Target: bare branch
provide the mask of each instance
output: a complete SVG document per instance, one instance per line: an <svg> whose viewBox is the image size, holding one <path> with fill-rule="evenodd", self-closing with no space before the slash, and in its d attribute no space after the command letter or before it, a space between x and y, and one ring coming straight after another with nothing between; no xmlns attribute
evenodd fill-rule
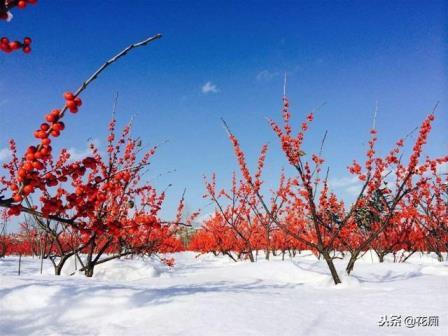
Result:
<svg viewBox="0 0 448 336"><path fill-rule="evenodd" d="M223 126L226 131L228 135L229 136L233 136L233 135L227 123L224 119L224 118L221 117L220 119L221 119Z"/></svg>

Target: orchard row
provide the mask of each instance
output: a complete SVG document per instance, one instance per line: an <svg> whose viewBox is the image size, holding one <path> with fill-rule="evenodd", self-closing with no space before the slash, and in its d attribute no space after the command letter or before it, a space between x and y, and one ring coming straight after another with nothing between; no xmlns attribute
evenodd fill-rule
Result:
<svg viewBox="0 0 448 336"><path fill-rule="evenodd" d="M87 79L76 92L65 92L63 108L50 111L34 132L34 141L21 153L12 138L9 143L12 159L3 165L5 172L0 178L0 207L5 208L3 224L12 216L27 215L26 223L19 234L1 236L0 253L36 254L51 259L58 275L70 256L78 259L86 276L91 277L96 265L118 258L131 255L150 255L187 249L205 253L223 254L236 261L241 259L256 260L257 251L264 250L266 258L277 252L294 254L304 249L310 250L325 261L336 285L342 281L333 262L343 254L349 256L345 271L350 274L359 258L369 249L374 249L382 261L387 254L403 250L402 261L416 252L436 252L441 260L448 247L448 175L442 171L448 164L448 155L430 157L423 154L436 116L432 112L423 120L409 154L404 150L408 137L400 138L386 155L379 155L376 149L378 130L371 130L364 162L353 161L347 169L359 182L360 190L354 202L349 204L331 188L327 164L320 150L317 154L304 149L304 141L315 117L313 113L307 114L296 131L292 126L289 100L283 96L280 123L271 119L269 123L279 142L279 149L294 173L278 172L279 180L275 188L267 188L263 175L269 149L267 145L262 145L255 171L251 171L244 151L238 139L224 122L235 156L238 172L234 174L230 186L217 186L215 175L205 180L205 197L214 203L215 211L189 239L181 238L200 212L195 212L183 220L185 192L180 199L175 218L165 221L159 216L165 200L165 191L160 192L144 179L157 147L145 147L140 138L131 136L132 123L117 132L115 116L109 123L106 150L102 151L91 143L89 155L74 161L66 148L56 154L52 147L67 127L66 112L77 113L82 104L80 95L109 66L136 48L145 46L159 38L160 34L132 45L109 60ZM14 7L21 8L36 1L0 1L0 18L10 19L9 10ZM3 38L0 42L2 50L30 47L31 39L25 39L22 45ZM325 135L320 146L325 146Z"/></svg>

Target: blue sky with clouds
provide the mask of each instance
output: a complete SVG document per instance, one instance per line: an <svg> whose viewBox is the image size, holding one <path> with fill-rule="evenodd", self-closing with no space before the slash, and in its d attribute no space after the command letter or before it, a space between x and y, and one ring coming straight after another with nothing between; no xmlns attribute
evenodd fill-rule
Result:
<svg viewBox="0 0 448 336"><path fill-rule="evenodd" d="M379 147L384 153L398 139L417 126L436 102L440 101L438 116L427 152L431 154L445 154L448 145L447 44L448 6L441 1L166 1L57 1L41 0L37 5L23 11L16 11L12 23L0 22L0 34L18 39L29 34L33 39L32 54L0 55L0 145L0 157L4 157L8 138L15 137L22 148L32 140L32 132L40 124L43 114L62 104L61 93L66 90L73 90L106 59L128 44L160 32L164 37L152 45L137 51L115 65L93 84L83 97L85 105L77 116L69 115L61 142L80 156L85 150L88 137L104 144L107 123L111 114L114 93L119 92L118 119L123 125L134 115L135 132L147 144L167 143L161 146L148 175L160 189L171 183L165 215L171 215L185 186L187 190L187 206L191 209L202 207L206 213L212 210L203 199L203 175L216 171L221 182L226 183L236 167L230 144L220 123L220 116L226 119L254 164L261 144L268 141L272 147L267 160L266 180L276 183L279 169L287 164L264 117L278 118L281 105L283 73L288 72L288 94L297 126L306 113L322 103L327 103L318 113L305 144L306 152L317 151L324 131L329 131L324 154L331 167L331 177L342 194L349 199L352 186L345 169L353 158L359 158L364 154L376 101L379 109L377 124L380 135Z"/></svg>

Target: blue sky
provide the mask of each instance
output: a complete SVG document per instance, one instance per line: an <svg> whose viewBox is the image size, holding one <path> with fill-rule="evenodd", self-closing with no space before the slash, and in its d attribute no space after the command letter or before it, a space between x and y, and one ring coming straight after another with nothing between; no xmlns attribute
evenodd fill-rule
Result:
<svg viewBox="0 0 448 336"><path fill-rule="evenodd" d="M33 38L32 54L0 55L0 148L6 147L8 138L14 137L22 149L32 141L32 132L40 124L43 114L62 104L61 93L66 90L73 90L105 60L130 43L160 32L164 37L150 46L139 50L118 63L93 84L83 97L84 105L80 114L66 118L67 127L60 142L82 154L89 136L104 144L107 123L110 117L114 93L119 92L118 120L123 125L135 114L135 133L148 145L166 141L155 158L149 175L160 189L171 183L164 215L171 216L184 187L187 187L187 205L191 210L201 207L206 213L212 210L201 197L204 192L202 176L216 170L220 182L226 183L236 166L231 147L218 118L225 117L254 164L260 146L267 141L272 146L267 161L266 181L276 183L279 169L287 164L264 117L278 118L281 105L283 73L288 72L288 92L295 120L299 124L304 115L323 102L327 104L317 115L305 144L306 152L317 151L324 131L329 131L324 155L331 167L331 178L339 181L337 188L344 197L350 197L350 183L347 179L346 166L355 158L360 159L364 153L376 100L379 108L377 124L380 135L379 147L384 153L398 139L418 125L436 102L440 101L438 116L427 152L434 155L446 153L448 143L447 90L447 3L435 1L290 1L99 1L57 1L41 0L37 5L23 11L15 11L12 23L0 22L0 35L18 38L28 35Z"/></svg>

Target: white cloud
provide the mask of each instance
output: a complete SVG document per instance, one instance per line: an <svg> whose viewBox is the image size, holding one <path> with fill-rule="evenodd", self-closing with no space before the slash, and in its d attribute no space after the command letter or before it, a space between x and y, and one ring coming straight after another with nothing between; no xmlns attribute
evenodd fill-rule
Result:
<svg viewBox="0 0 448 336"><path fill-rule="evenodd" d="M211 93L218 93L219 91L219 90L216 85L209 81L203 85L201 89L202 93L206 94Z"/></svg>
<svg viewBox="0 0 448 336"><path fill-rule="evenodd" d="M70 154L70 161L75 161L80 160L86 157L91 155L90 143L92 143L97 147L99 147L100 141L97 139L92 139L86 147L85 149L78 149L74 147L72 147L68 149L68 153Z"/></svg>
<svg viewBox="0 0 448 336"><path fill-rule="evenodd" d="M329 185L334 188L345 188L359 183L359 179L355 176L351 176L349 177L344 177L335 179L331 179L329 182Z"/></svg>
<svg viewBox="0 0 448 336"><path fill-rule="evenodd" d="M329 182L329 186L344 193L350 200L352 197L356 197L358 196L360 191L361 191L362 184L360 180L355 176L352 176L348 177L344 177L335 179L331 179Z"/></svg>
<svg viewBox="0 0 448 336"><path fill-rule="evenodd" d="M0 162L7 161L11 158L11 153L9 148L3 148L1 149L0 150Z"/></svg>
<svg viewBox="0 0 448 336"><path fill-rule="evenodd" d="M448 164L446 161L445 163L439 164L437 166L437 173L441 175L444 174L448 174Z"/></svg>
<svg viewBox="0 0 448 336"><path fill-rule="evenodd" d="M269 81L280 75L280 73L278 72L271 72L267 70L263 70L257 74L256 79L259 81Z"/></svg>
<svg viewBox="0 0 448 336"><path fill-rule="evenodd" d="M362 186L361 185L359 182L358 184L352 185L345 188L345 190L350 196L357 197L361 191Z"/></svg>

